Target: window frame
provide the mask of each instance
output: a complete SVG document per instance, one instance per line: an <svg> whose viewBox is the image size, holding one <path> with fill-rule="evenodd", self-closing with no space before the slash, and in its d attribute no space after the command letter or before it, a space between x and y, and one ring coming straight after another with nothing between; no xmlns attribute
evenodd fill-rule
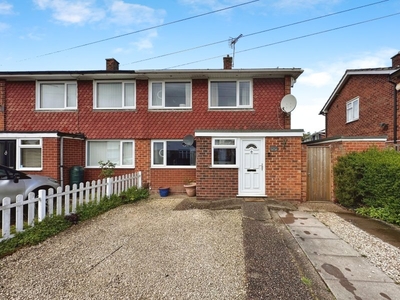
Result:
<svg viewBox="0 0 400 300"><path fill-rule="evenodd" d="M359 97L356 97L346 102L346 123L350 123L359 120L360 104ZM357 103L357 109L355 112L354 107L354 103ZM349 105L351 105L351 108L349 108ZM356 115L355 113L356 111Z"/></svg>
<svg viewBox="0 0 400 300"><path fill-rule="evenodd" d="M210 79L208 85L208 108L211 109L249 109L253 108L253 80L251 79L217 79ZM212 103L212 83L223 83L226 82L235 82L236 84L236 105L234 106L213 106ZM240 102L240 83L242 82L248 82L249 84L249 104L247 105L241 105Z"/></svg>
<svg viewBox="0 0 400 300"><path fill-rule="evenodd" d="M89 151L90 149L89 144L92 142L119 142L119 161L120 162L116 163L115 169L128 169L135 168L135 140L123 139L119 140L119 139L114 140L110 139L92 139L86 141L85 162L85 168L100 168L100 166L97 162L97 165L89 165ZM122 163L123 155L123 143L132 143L132 164L127 165L123 165ZM107 157L101 160L105 162L110 159Z"/></svg>
<svg viewBox="0 0 400 300"><path fill-rule="evenodd" d="M192 109L192 80L150 80L148 86L148 103L149 109L154 110L183 110ZM186 106L167 107L165 103L166 89L166 84L168 84L169 83L188 83L190 88L189 95L189 99L185 99L189 104L190 105ZM153 84L156 83L161 83L162 85L162 94L161 105L159 106L153 105L153 97L152 99L153 93Z"/></svg>
<svg viewBox="0 0 400 300"><path fill-rule="evenodd" d="M196 167L196 156L195 159L195 164L193 165L167 165L167 156L163 154L163 163L161 164L155 164L154 161L154 144L157 143L163 143L163 149L161 149L165 154L167 150L167 142L182 142L183 145L183 140L175 139L154 139L152 140L151 141L151 168L172 168L179 169L183 168L188 169L195 169ZM196 150L195 153L197 152Z"/></svg>
<svg viewBox="0 0 400 300"><path fill-rule="evenodd" d="M94 80L93 83L93 109L96 110L132 110L136 109L136 80ZM122 88L121 94L122 98L121 99L121 106L117 107L98 107L98 84L105 84L107 83L121 83L121 90ZM128 84L134 84L133 99L134 97L133 102L134 102L132 106L125 106L125 85Z"/></svg>
<svg viewBox="0 0 400 300"><path fill-rule="evenodd" d="M16 169L22 171L41 171L43 168L43 143L42 138L17 138L16 141ZM22 164L22 155L21 150L23 149L40 149L40 166L38 167L24 167ZM38 145L32 144L24 145L23 146L22 141L28 141L30 140L35 141L39 141Z"/></svg>
<svg viewBox="0 0 400 300"><path fill-rule="evenodd" d="M78 86L77 81L42 81L38 80L37 82L36 80L36 105L35 109L38 110L46 110L44 111L54 110L58 111L63 110L77 110L78 106ZM64 105L63 107L51 108L45 108L41 107L41 102L42 97L41 88L43 84L63 84L64 86ZM67 92L68 92L67 86L69 85L75 85L76 98L75 99L75 106L68 106L68 96Z"/></svg>
<svg viewBox="0 0 400 300"><path fill-rule="evenodd" d="M212 138L211 161L211 166L214 168L237 168L239 167L238 156L238 140L237 138L219 137L215 137L217 138ZM214 150L216 149L235 149L235 164L216 164L214 158ZM230 140L235 141L233 145L226 144L218 145L216 143L217 140L223 140L227 141Z"/></svg>

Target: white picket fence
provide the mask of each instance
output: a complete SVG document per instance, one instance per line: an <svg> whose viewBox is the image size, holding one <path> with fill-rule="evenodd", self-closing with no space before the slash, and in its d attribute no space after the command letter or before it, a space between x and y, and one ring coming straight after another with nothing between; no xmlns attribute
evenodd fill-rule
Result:
<svg viewBox="0 0 400 300"><path fill-rule="evenodd" d="M28 199L24 200L22 195L16 196L16 202L12 203L9 197L4 198L0 207L2 215L2 234L0 241L14 237L11 233L11 227L15 224L15 232L20 232L29 227L34 226L35 220L41 222L46 216L59 215L68 215L75 212L78 205L94 201L98 202L106 196L108 197L114 194L119 195L124 191L135 186L141 189L142 185L141 172L113 177L95 181L77 184L73 184L72 189L68 184L64 189L60 187L55 191L52 189L39 191L38 198L32 193L28 194ZM12 208L15 208L15 221L12 217ZM24 221L24 207L26 206L27 215Z"/></svg>

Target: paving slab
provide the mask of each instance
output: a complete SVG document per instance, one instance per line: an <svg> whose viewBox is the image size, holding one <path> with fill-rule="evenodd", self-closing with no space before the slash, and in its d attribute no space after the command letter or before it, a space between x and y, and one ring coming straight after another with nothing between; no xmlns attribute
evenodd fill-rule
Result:
<svg viewBox="0 0 400 300"><path fill-rule="evenodd" d="M345 300L349 299L354 300L372 299L393 300L398 300L400 293L400 288L394 283L380 283L372 284L367 281L353 281L349 282L337 280L325 280L331 291L338 300Z"/></svg>
<svg viewBox="0 0 400 300"><path fill-rule="evenodd" d="M284 223L291 226L320 227L325 227L325 225L319 221L309 213L300 211L287 212L283 211L279 211L278 213Z"/></svg>
<svg viewBox="0 0 400 300"><path fill-rule="evenodd" d="M290 226L293 236L296 237L305 239L308 238L313 239L311 238L328 239L337 239L337 236L328 228L324 226L325 227L314 227L308 226L310 227L300 226Z"/></svg>
<svg viewBox="0 0 400 300"><path fill-rule="evenodd" d="M327 227L321 222L316 219L311 213L303 211L279 211L278 214L315 268L331 291L334 296L338 299L354 299L358 300L365 299L400 299L400 286L378 268L371 264L348 244L337 236Z"/></svg>
<svg viewBox="0 0 400 300"><path fill-rule="evenodd" d="M331 256L310 255L310 259L318 272L324 280L328 280L343 279L361 281L394 283L385 273L384 273L379 269L371 264L363 257Z"/></svg>
<svg viewBox="0 0 400 300"><path fill-rule="evenodd" d="M308 254L320 255L343 256L349 256L356 257L361 255L355 250L347 243L340 239L323 239L299 238L295 237L295 238L303 250Z"/></svg>

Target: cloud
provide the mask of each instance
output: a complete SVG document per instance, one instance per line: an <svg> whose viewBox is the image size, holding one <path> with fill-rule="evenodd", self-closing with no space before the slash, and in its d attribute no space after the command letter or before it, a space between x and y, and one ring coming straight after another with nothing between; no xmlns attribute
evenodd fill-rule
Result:
<svg viewBox="0 0 400 300"><path fill-rule="evenodd" d="M111 22L116 24L125 26L129 25L133 25L146 24L151 26L158 25L162 24L165 11L163 10L156 10L152 8L143 5L127 3L123 1L118 0L113 2L110 8L111 18Z"/></svg>
<svg viewBox="0 0 400 300"><path fill-rule="evenodd" d="M8 24L0 22L0 32L4 31L10 28L10 26Z"/></svg>
<svg viewBox="0 0 400 300"><path fill-rule="evenodd" d="M53 11L52 15L54 19L62 23L67 24L76 24L81 25L90 22L98 21L104 18L105 14L104 11L94 6L94 1L90 0L72 0L74 1L66 0L34 0L37 6L42 10L49 9Z"/></svg>
<svg viewBox="0 0 400 300"><path fill-rule="evenodd" d="M320 87L328 85L332 79L331 73L330 72L322 71L316 72L311 69L305 69L304 73L299 77L298 81L299 83L315 87Z"/></svg>
<svg viewBox="0 0 400 300"><path fill-rule="evenodd" d="M5 1L1 1L0 4L0 14L11 14L13 10L13 6L7 2Z"/></svg>

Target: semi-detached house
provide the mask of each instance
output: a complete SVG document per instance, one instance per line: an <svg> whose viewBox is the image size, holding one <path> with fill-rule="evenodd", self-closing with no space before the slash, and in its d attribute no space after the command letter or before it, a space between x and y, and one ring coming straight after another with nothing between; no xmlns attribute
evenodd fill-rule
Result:
<svg viewBox="0 0 400 300"><path fill-rule="evenodd" d="M168 186L173 194L183 192L183 183L190 179L197 181L197 200L214 200L242 196L263 197L267 195L276 199L297 200L304 198L302 180L304 163L301 152L301 141L303 130L291 130L291 114L282 111L280 104L283 97L291 93L292 86L304 70L297 68L274 68L232 69L232 58L228 56L224 58L224 69L166 70L119 70L119 63L114 59L106 59L106 70L92 71L0 71L0 163L27 172L55 177L64 185L70 184L70 170L75 166L84 166L84 181L97 180L100 173L99 160L116 162L116 176L141 170L144 182L153 190Z"/></svg>

